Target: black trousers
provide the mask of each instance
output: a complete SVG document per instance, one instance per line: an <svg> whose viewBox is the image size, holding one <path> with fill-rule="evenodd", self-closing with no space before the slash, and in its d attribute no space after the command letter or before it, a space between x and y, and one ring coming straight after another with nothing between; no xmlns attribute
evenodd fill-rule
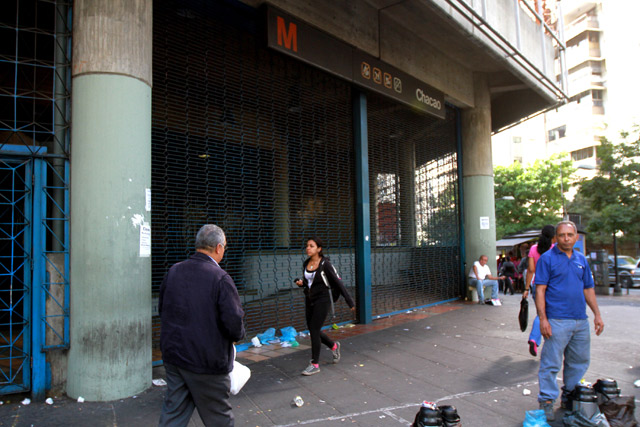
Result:
<svg viewBox="0 0 640 427"><path fill-rule="evenodd" d="M312 351L312 357L311 362L315 364L319 364L319 359L321 344L324 344L331 349L335 343L325 334L321 330L322 327L330 310L331 304L329 300L325 301L312 302L307 298L305 302L305 310L307 325L309 329L311 339Z"/></svg>
<svg viewBox="0 0 640 427"><path fill-rule="evenodd" d="M508 290L509 290L511 295L514 295L515 292L514 291L513 283L511 278L507 276L504 280L504 294L506 295Z"/></svg>
<svg viewBox="0 0 640 427"><path fill-rule="evenodd" d="M234 427L234 418L229 400L230 388L230 378L228 374L221 375L197 374L164 362L167 381L167 390L163 404L159 427L180 427L188 425L194 410L196 407L205 427Z"/></svg>

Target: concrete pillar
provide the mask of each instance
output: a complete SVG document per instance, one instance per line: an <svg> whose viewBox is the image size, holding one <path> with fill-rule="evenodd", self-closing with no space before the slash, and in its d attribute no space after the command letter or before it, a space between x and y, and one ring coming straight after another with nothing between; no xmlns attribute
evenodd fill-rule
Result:
<svg viewBox="0 0 640 427"><path fill-rule="evenodd" d="M489 259L488 263L493 275L496 275L495 245L496 241L494 187L491 141L491 119L490 96L486 75L478 73L474 75L474 108L463 110L461 116L464 204L466 262L465 277L474 263L483 254L487 255Z"/></svg>
<svg viewBox="0 0 640 427"><path fill-rule="evenodd" d="M415 215L415 192L416 188L415 177L415 140L411 137L408 141L404 141L400 161L401 166L398 172L400 183L400 193L398 196L400 203L401 233L401 245L407 247L415 247L417 242L417 235Z"/></svg>
<svg viewBox="0 0 640 427"><path fill-rule="evenodd" d="M72 82L71 187L71 260L70 264L71 298L71 329L66 392L73 398L81 396L90 401L107 401L135 395L151 385L151 275L150 260L141 229L150 222L151 212L147 210L146 191L151 185L151 102L152 42L152 0L75 0L74 5Z"/></svg>

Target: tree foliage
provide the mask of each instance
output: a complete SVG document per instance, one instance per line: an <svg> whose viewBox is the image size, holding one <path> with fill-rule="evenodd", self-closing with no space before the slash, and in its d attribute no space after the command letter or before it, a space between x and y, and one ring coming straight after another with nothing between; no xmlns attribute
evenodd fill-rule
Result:
<svg viewBox="0 0 640 427"><path fill-rule="evenodd" d="M561 188L566 192L568 188L571 175L575 170L570 160L560 160L565 156L559 155L546 160L539 160L527 168L523 168L521 164L515 163L507 167L497 166L494 170L494 178L496 206L496 234L498 238L532 228L541 228L547 224L554 224L562 219L563 198ZM513 196L514 200L507 200Z"/></svg>
<svg viewBox="0 0 640 427"><path fill-rule="evenodd" d="M621 134L621 142L613 143L606 139L602 140L598 150L599 168L594 178L580 182L575 202L577 206L571 209L584 209L583 222L587 224L587 229L590 233L590 238L595 242L607 242L611 240L612 233L623 232L623 239L630 239L637 241L640 236L640 162L640 140L638 136L638 127L636 126L631 134L625 133Z"/></svg>

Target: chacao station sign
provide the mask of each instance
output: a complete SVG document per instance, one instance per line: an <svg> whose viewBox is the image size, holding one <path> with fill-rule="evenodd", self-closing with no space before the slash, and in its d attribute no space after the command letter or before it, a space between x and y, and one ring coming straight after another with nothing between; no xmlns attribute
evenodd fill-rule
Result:
<svg viewBox="0 0 640 427"><path fill-rule="evenodd" d="M443 93L386 63L346 43L335 38L312 26L272 7L267 7L267 15L268 47L320 68L360 86L398 101L440 118L445 118L444 97Z"/></svg>

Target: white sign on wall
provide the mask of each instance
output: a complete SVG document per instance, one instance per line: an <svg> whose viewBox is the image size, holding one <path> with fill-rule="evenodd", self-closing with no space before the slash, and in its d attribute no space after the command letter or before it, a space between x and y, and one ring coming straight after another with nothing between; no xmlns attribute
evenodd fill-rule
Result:
<svg viewBox="0 0 640 427"><path fill-rule="evenodd" d="M145 223L140 226L140 234L139 257L151 257L151 228L149 223Z"/></svg>
<svg viewBox="0 0 640 427"><path fill-rule="evenodd" d="M480 229L482 230L486 230L490 229L490 218L485 216L481 217L480 218Z"/></svg>

